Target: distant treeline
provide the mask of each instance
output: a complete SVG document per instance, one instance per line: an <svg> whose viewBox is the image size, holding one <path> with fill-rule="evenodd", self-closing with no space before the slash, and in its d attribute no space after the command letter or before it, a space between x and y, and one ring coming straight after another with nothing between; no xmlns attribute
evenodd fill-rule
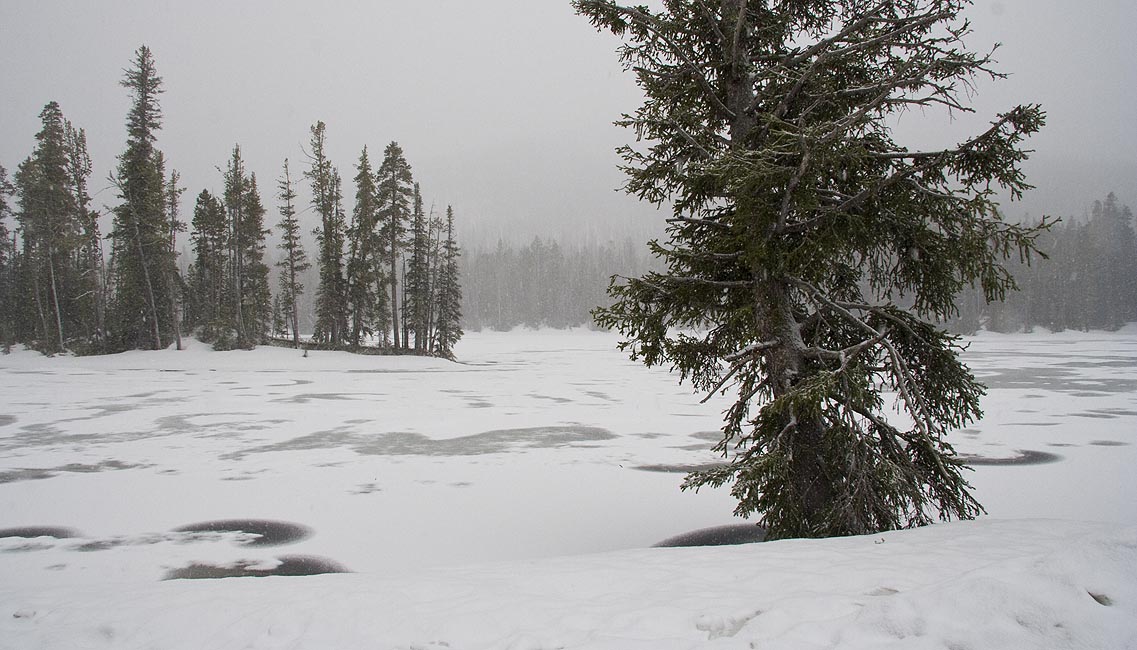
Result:
<svg viewBox="0 0 1137 650"><path fill-rule="evenodd" d="M399 144L393 141L384 149L382 161L375 170L364 145L352 180L354 201L346 201L342 175L325 154L325 123L313 124L302 175L311 188L310 206L320 219L312 261L302 245L296 192L286 159L277 186L280 239L276 292L272 291L265 239L272 231L255 173L246 170L240 146L235 146L223 172L224 192L216 196L205 189L198 194L188 223L182 217L180 177L155 145L163 118L158 99L164 90L149 48L140 47L121 84L131 92L125 149L110 180L117 191L110 232L103 236L87 185L92 169L84 130L71 124L56 101L45 104L34 149L11 175L0 165L0 345L22 343L46 353L104 353L182 345L183 331L223 349L249 348L277 337L300 347L301 299L309 294L310 343L329 348L449 356L461 335L461 289L453 210L448 206L444 215L424 211L422 193ZM189 226L192 253L180 263L176 240Z"/></svg>
<svg viewBox="0 0 1137 650"><path fill-rule="evenodd" d="M642 242L598 242L568 246L536 238L527 245L520 246L499 241L494 249L467 249L463 254L462 275L464 283L463 326L466 330L508 330L518 326L564 328L592 325L591 309L608 304L607 287L612 275L639 276L655 262Z"/></svg>
<svg viewBox="0 0 1137 650"><path fill-rule="evenodd" d="M1052 331L1101 329L1116 330L1126 323L1137 320L1137 243L1131 210L1111 193L1103 200L1094 202L1088 219L1065 218L1039 237L1039 248L1049 259L1012 260L1008 267L1019 286L1019 291L1008 294L1003 301L986 304L979 288L966 291L958 298L959 316L948 324L949 329L958 333L970 334L982 329L999 332L1030 331L1040 326Z"/></svg>
<svg viewBox="0 0 1137 650"><path fill-rule="evenodd" d="M1054 331L1069 329L1115 329L1137 319L1137 243L1131 210L1112 193L1103 200L1094 202L1087 218L1064 217L1039 237L1040 248L1048 257L1029 260L1012 259L1006 267L1019 284L1019 291L1008 293L1003 301L987 303L979 288L968 289L957 297L958 317L944 325L954 333L971 334L983 329L1000 332L1031 331L1039 326ZM563 328L592 325L590 310L610 302L606 291L611 275L639 276L660 264L642 242L596 242L569 246L538 238L526 245L498 242L496 247L465 250L461 266L464 281L463 326L466 330L507 330L518 326Z"/></svg>

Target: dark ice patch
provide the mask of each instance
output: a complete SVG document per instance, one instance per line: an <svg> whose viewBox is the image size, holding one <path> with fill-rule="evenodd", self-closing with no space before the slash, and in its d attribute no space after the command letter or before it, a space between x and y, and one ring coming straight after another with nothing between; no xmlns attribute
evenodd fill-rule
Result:
<svg viewBox="0 0 1137 650"><path fill-rule="evenodd" d="M1016 456L998 458L994 457L974 456L965 455L959 457L965 464L973 466L1019 466L1049 464L1060 461L1062 457L1053 453L1031 450L1016 450Z"/></svg>
<svg viewBox="0 0 1137 650"><path fill-rule="evenodd" d="M335 573L346 573L351 572L342 565L330 559L317 556L303 555L289 555L276 558L279 564L271 568L258 568L256 561L244 560L225 565L195 563L185 567L169 570L162 580L189 579L215 579L239 577L306 576Z"/></svg>
<svg viewBox="0 0 1137 650"><path fill-rule="evenodd" d="M574 401L567 398L556 396L551 396L534 393L531 393L526 396L535 399L550 401L559 404L566 404L571 403Z"/></svg>
<svg viewBox="0 0 1137 650"><path fill-rule="evenodd" d="M304 393L285 398L281 398L273 401L301 404L307 404L313 400L326 401L353 401L365 398L374 398L380 396L374 395L367 395L340 393Z"/></svg>
<svg viewBox="0 0 1137 650"><path fill-rule="evenodd" d="M1071 367L1052 367L995 368L977 373L978 377L987 387L997 389L1042 389L1080 396L1096 396L1137 391L1137 380L1129 378L1106 378L1100 377L1088 378ZM1137 360L1128 364L1137 368Z"/></svg>
<svg viewBox="0 0 1137 650"><path fill-rule="evenodd" d="M681 534L662 541L652 546L657 548L670 547L689 547L735 545L762 542L766 537L765 529L755 524L732 524L696 530Z"/></svg>
<svg viewBox="0 0 1137 650"><path fill-rule="evenodd" d="M726 465L722 463L707 463L705 464L653 464L634 466L633 469L650 472L665 473L681 473L685 474L695 472L707 471L717 469Z"/></svg>
<svg viewBox="0 0 1137 650"><path fill-rule="evenodd" d="M52 478L61 473L92 473L146 467L149 465L131 464L116 460L108 460L95 464L71 463L66 465L50 468L21 468L0 472L0 484L32 480L38 480Z"/></svg>
<svg viewBox="0 0 1137 650"><path fill-rule="evenodd" d="M66 539L79 537L81 533L73 528L52 526L27 526L23 527L4 528L0 529L0 538L26 538L49 537L60 539Z"/></svg>
<svg viewBox="0 0 1137 650"><path fill-rule="evenodd" d="M232 519L202 522L183 526L173 529L175 532L194 533L223 533L227 532L246 533L255 537L247 541L240 542L243 546L260 547L280 546L300 541L312 536L312 530L305 526L290 522L255 519Z"/></svg>
<svg viewBox="0 0 1137 650"><path fill-rule="evenodd" d="M0 427L9 425L15 423L17 420L16 416L5 414L0 414Z"/></svg>
<svg viewBox="0 0 1137 650"><path fill-rule="evenodd" d="M575 426L552 426L494 430L468 436L446 439L433 439L421 434L408 432L394 432L370 435L353 433L351 428L342 427L314 433L283 442L255 447L226 454L223 459L238 459L250 453L320 449L344 447L364 455L397 456L409 455L426 456L467 456L507 452L519 448L540 449L544 448L585 447L590 443L616 439L615 435L602 427Z"/></svg>
<svg viewBox="0 0 1137 650"><path fill-rule="evenodd" d="M1113 447L1117 446L1129 446L1130 443L1120 441L1108 440L1096 440L1090 442L1089 445Z"/></svg>

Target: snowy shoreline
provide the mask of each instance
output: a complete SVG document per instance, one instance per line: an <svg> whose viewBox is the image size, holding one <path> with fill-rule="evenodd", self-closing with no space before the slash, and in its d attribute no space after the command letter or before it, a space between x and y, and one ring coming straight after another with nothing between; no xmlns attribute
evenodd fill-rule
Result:
<svg viewBox="0 0 1137 650"><path fill-rule="evenodd" d="M473 333L457 349L461 364L435 359L366 356L269 348L220 354L198 344L183 352L136 352L106 357L45 357L21 350L0 359L0 528L52 526L72 528L73 538L0 538L0 649L96 647L229 648L713 648L1041 647L1120 648L1137 646L1137 510L1130 495L1137 493L1137 332L976 336L966 359L989 387L985 420L953 436L957 451L972 458L1011 459L1045 453L1048 464L978 464L970 477L988 517L862 538L787 541L735 547L656 549L649 546L687 531L732 523L733 501L724 490L679 493L680 474L636 469L694 466L722 461L710 449L726 397L705 404L665 371L643 369L613 349L615 335L589 331ZM327 560L354 574L161 581L186 566L244 564L251 576L296 556ZM243 533L182 531L187 525L244 517L298 525L308 532L280 545L251 545Z"/></svg>

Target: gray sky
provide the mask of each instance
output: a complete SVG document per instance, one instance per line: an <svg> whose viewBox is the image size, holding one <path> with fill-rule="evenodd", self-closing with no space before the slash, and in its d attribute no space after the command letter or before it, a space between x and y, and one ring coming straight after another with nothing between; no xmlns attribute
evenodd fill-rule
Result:
<svg viewBox="0 0 1137 650"><path fill-rule="evenodd" d="M649 232L663 216L614 190L622 183L613 148L633 137L610 123L639 104L633 78L621 71L614 51L619 42L573 14L567 0L147 1L101 0L94 2L4 0L0 6L0 162L11 172L32 148L42 105L56 99L70 120L87 131L95 167L91 189L100 191L124 142L128 96L118 83L139 44L150 45L164 81L164 128L157 143L188 186L182 213L187 216L200 189L220 190L220 172L235 143L240 143L250 171L256 171L272 224L276 222L275 182L286 156L298 177L311 123L327 122L331 156L343 175L349 206L358 152L367 143L376 166L388 141L399 140L429 203L454 204L465 238L480 241L518 237ZM1137 4L1129 0L1004 0L978 3L971 11L975 50L1002 41L998 68L1013 75L1006 81L980 84L976 117L908 114L899 125L900 142L943 144L967 138L1014 103L1041 102L1049 114L1049 126L1029 144L1039 151L1026 169L1037 189L1021 204L1007 206L1008 214L1082 214L1090 202L1111 190L1137 208L1137 65L1131 28L1137 24ZM99 205L114 204L113 190L96 196Z"/></svg>

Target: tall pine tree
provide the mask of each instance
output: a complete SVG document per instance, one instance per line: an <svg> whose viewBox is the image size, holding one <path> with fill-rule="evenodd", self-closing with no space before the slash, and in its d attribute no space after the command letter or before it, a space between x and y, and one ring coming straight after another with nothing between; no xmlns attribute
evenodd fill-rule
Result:
<svg viewBox="0 0 1137 650"><path fill-rule="evenodd" d="M14 267L15 261L15 247L8 221L13 211L9 202L16 189L9 179L7 170L0 164L0 345L6 351L15 340L16 320L16 307L14 303L15 279Z"/></svg>
<svg viewBox="0 0 1137 650"><path fill-rule="evenodd" d="M739 515L760 514L771 538L852 535L926 524L936 518L970 518L981 512L946 435L981 416L979 400L984 390L959 359L957 342L933 323L954 313L953 297L964 285L979 283L988 299L1000 298L1014 283L1001 262L1009 255L1030 255L1036 231L1003 222L992 199L999 185L1016 197L1027 187L1019 166L1026 156L1020 141L1040 128L1045 118L1038 106L1015 106L979 135L942 150L912 151L894 141L890 121L902 111L934 105L967 112L961 93L976 75L993 75L990 57L966 50L965 0L806 0L784 3L663 1L660 11L603 0L576 0L573 6L596 26L626 38L621 57L645 93L644 105L621 121L650 145L622 148L629 192L657 204L673 202L668 243L651 244L667 270L613 283L614 306L596 312L599 323L620 329L633 358L674 367L699 390L712 394L732 388L738 395L726 414L719 450L733 457L729 466L688 476L685 487L732 485ZM906 417L888 421L885 391L895 391Z"/></svg>
<svg viewBox="0 0 1137 650"><path fill-rule="evenodd" d="M429 222L424 208L420 185L416 182L414 186L411 237L411 254L406 275L407 301L405 306L407 317L415 336L414 350L418 354L427 354L430 350L429 344L431 307L433 300L430 281L430 243Z"/></svg>
<svg viewBox="0 0 1137 650"><path fill-rule="evenodd" d="M384 151L384 158L377 173L377 190L380 230L383 241L389 291L388 295L394 347L398 349L406 349L409 345L404 336L400 341L400 298L398 284L402 255L407 243L407 226L411 215L414 191L413 175L401 148L397 142L391 142Z"/></svg>
<svg viewBox="0 0 1137 650"><path fill-rule="evenodd" d="M198 329L198 335L203 341L212 342L222 335L227 327L223 314L227 282L228 241L229 237L224 205L206 189L197 196L192 218L191 244L194 252L194 261L190 268L189 293L186 320L187 327Z"/></svg>
<svg viewBox="0 0 1137 650"><path fill-rule="evenodd" d="M345 225L341 206L341 181L338 173L326 155L326 127L322 121L311 127L309 169L304 173L310 182L313 207L320 218L320 227L316 232L319 247L318 266L320 280L316 298L316 323L312 339L335 348L342 346L347 323L347 296L344 263Z"/></svg>
<svg viewBox="0 0 1137 650"><path fill-rule="evenodd" d="M386 304L382 297L383 276L380 262L383 246L377 227L378 216L375 177L366 146L361 153L355 178L356 193L351 225L348 230L349 247L350 251L346 278L348 289L351 328L348 343L353 347L361 346L364 338L386 329Z"/></svg>
<svg viewBox="0 0 1137 650"><path fill-rule="evenodd" d="M436 354L446 358L453 358L453 348L463 335L461 327L461 310L462 296L459 265L460 249L456 241L454 231L454 217L452 207L447 206L446 227L447 236L443 248L443 259L438 286L437 333Z"/></svg>
<svg viewBox="0 0 1137 650"><path fill-rule="evenodd" d="M127 117L127 146L120 158L114 180L121 202L114 210L114 225L111 234L115 266L113 307L116 342L119 349L143 348L160 349L172 338L173 325L167 308L173 288L169 280L175 275L167 269L175 264L169 244L170 226L167 221L163 189L165 181L159 153L155 146L156 134L161 126L161 112L158 99L162 92L162 80L157 74L154 59L148 47L142 46L136 51L133 68L126 70L121 84L131 91L131 107Z"/></svg>
<svg viewBox="0 0 1137 650"><path fill-rule="evenodd" d="M42 128L36 136L37 145L32 155L21 164L15 176L20 195L19 223L23 236L23 253L27 277L30 281L37 316L36 323L37 341L46 352L63 352L73 325L70 310L70 288L74 280L69 262L73 249L78 242L75 230L78 206L72 194L65 137L65 120L58 104L50 101L40 113Z"/></svg>
<svg viewBox="0 0 1137 650"><path fill-rule="evenodd" d="M300 227L294 204L296 198L290 174L288 160L284 159L283 174L279 180L277 197L281 203L279 208L281 219L278 224L281 240L278 247L285 255L277 264L280 269L278 297L281 311L284 315L293 340L294 347L300 348L299 329L298 300L304 289L301 277L310 267L300 236Z"/></svg>

